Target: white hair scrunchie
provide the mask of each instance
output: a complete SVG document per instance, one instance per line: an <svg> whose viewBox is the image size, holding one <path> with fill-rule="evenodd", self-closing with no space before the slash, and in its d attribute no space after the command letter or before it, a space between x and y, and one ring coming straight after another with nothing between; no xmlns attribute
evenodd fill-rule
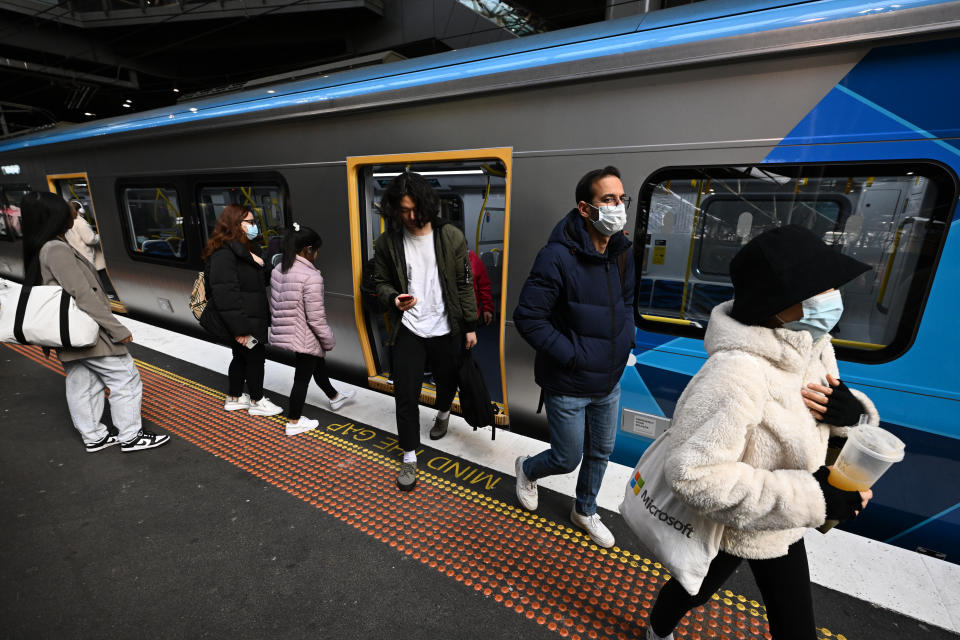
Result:
<svg viewBox="0 0 960 640"><path fill-rule="evenodd" d="M294 231L298 232L300 231L300 227L299 223L295 222L292 225Z"/></svg>

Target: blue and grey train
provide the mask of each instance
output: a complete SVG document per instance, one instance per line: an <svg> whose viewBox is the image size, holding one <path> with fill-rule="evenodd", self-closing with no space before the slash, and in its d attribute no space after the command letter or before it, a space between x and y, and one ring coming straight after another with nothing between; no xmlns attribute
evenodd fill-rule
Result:
<svg viewBox="0 0 960 640"><path fill-rule="evenodd" d="M573 184L588 169L615 164L640 204L629 212L638 270L636 347L622 376L622 416L614 459L629 466L668 423L678 396L706 358L702 340L711 307L732 296L727 265L741 245L769 226L803 223L836 248L874 267L843 289L847 310L834 336L843 379L874 398L884 425L907 443L908 456L880 481L871 508L847 526L852 532L958 561L960 554L960 374L956 322L960 315L960 242L957 204L960 155L960 2L834 0L707 2L338 74L243 90L123 117L42 131L0 141L0 185L11 204L0 217L0 275L22 278L16 201L26 190L46 188L83 201L98 230L119 310L186 333L197 329L186 303L206 236L221 208L232 201L254 207L268 253L293 219L321 230L329 315L339 342L327 360L339 377L391 393L389 353L382 345L383 318L361 295L362 270L382 226L374 204L389 178L407 166L428 176L441 195L442 215L462 228L490 274L498 314L480 333L479 356L501 410L498 421L537 437L546 437L532 373L533 354L509 321L526 274L553 224L573 206Z"/></svg>

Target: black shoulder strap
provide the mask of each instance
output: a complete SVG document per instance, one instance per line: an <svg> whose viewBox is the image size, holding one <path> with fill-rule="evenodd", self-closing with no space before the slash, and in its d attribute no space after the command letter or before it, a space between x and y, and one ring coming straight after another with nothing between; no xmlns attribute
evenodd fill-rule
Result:
<svg viewBox="0 0 960 640"><path fill-rule="evenodd" d="M21 288L16 310L15 314L13 330L15 338L22 344L26 344L26 340L23 333L23 324L28 300L32 289L38 281L40 273L39 255L30 264L26 270L23 284Z"/></svg>
<svg viewBox="0 0 960 640"><path fill-rule="evenodd" d="M627 260L629 259L630 249L623 251L617 256L617 265L620 277L621 289L623 289L626 285Z"/></svg>

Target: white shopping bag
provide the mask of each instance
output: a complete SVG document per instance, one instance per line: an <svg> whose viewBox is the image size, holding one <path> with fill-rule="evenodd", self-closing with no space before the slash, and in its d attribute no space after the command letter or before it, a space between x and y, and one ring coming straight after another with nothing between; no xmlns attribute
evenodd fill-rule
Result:
<svg viewBox="0 0 960 640"><path fill-rule="evenodd" d="M639 539L679 582L690 595L698 593L712 561L718 553L724 527L706 517L678 497L668 483L664 473L664 466L669 448L667 440L670 436L669 429L655 440L638 462L627 484L620 510L621 515Z"/></svg>

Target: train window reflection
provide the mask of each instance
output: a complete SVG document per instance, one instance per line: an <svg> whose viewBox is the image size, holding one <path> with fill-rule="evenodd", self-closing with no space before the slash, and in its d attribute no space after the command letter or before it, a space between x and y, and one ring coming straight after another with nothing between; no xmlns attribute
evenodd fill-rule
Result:
<svg viewBox="0 0 960 640"><path fill-rule="evenodd" d="M365 260L372 258L374 242L388 227L380 214L379 205L387 186L404 169L422 174L438 193L440 200L440 219L459 228L464 234L471 257L475 280L489 284L476 292L480 321L477 332L478 344L473 355L482 369L492 401L503 403L500 356L501 298L503 291L503 256L506 228L507 172L501 160L465 160L431 161L368 165L361 170L361 194ZM378 373L389 385L390 353L385 347L388 317L371 302L367 307L367 320L378 364ZM431 383L428 370L425 377L428 390Z"/></svg>
<svg viewBox="0 0 960 640"><path fill-rule="evenodd" d="M129 245L132 250L141 255L179 260L187 259L187 244L184 239L184 229L183 218L176 190L172 187L158 186L139 186L122 189L122 203L130 232Z"/></svg>
<svg viewBox="0 0 960 640"><path fill-rule="evenodd" d="M22 238L21 225L21 217L19 205L23 196L30 191L30 187L26 185L0 185L0 239L12 241Z"/></svg>
<svg viewBox="0 0 960 640"><path fill-rule="evenodd" d="M284 191L279 184L258 183L252 184L235 184L200 187L198 194L198 203L207 239L213 231L216 221L224 207L233 204L250 207L256 217L262 240L261 248L265 250L268 258L280 251L279 245L285 224L285 202Z"/></svg>
<svg viewBox="0 0 960 640"><path fill-rule="evenodd" d="M845 359L874 362L892 359L907 347L919 320L924 297L946 232L945 220L955 193L954 181L944 169L930 162L905 165L847 165L691 168L662 170L650 178L640 195L647 226L636 231L644 241L637 295L637 314L643 329L694 336L702 334L714 306L734 296L729 277L729 261L745 243L771 227L797 223L813 231L835 249L870 265L873 269L843 287L845 313L832 334Z"/></svg>

